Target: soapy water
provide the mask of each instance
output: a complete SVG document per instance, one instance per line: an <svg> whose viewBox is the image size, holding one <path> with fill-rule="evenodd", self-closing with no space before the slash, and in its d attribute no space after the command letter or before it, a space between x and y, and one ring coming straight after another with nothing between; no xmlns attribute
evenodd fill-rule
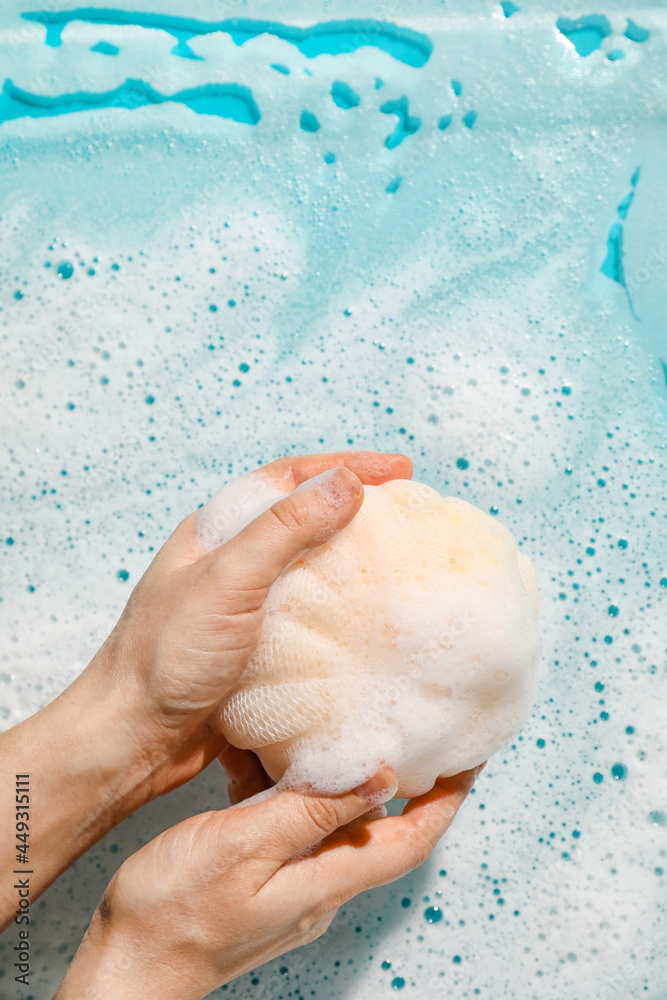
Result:
<svg viewBox="0 0 667 1000"><path fill-rule="evenodd" d="M165 3L154 27L140 7L120 3L126 19L68 16L58 24L21 17L40 8L13 0L0 13L4 90L0 133L3 161L1 185L3 385L0 714L6 727L47 702L80 671L107 634L147 562L176 523L225 483L280 454L367 447L410 452L417 480L470 501L507 526L535 562L541 585L542 655L536 705L520 736L491 761L432 862L403 881L348 903L323 939L231 984L219 994L254 1000L294 995L365 1000L402 991L427 996L663 998L667 964L662 946L667 850L665 815L665 397L664 289L667 267L665 10L609 3L602 8L423 1L417 13L392 6L379 23L367 4L337 1L299 16L285 0L196 7ZM34 909L35 995L54 989L107 882L123 858L174 821L225 802L222 779L212 768L192 784L134 815L75 865ZM210 107L247 92L260 114L255 123L203 109L211 88L226 88ZM612 33L594 32L588 55L557 22L604 16ZM387 148L400 117L380 109L401 99L418 128ZM240 17L276 31L192 30L192 17L211 26ZM86 97L118 94L129 79L142 85L115 106ZM331 23L367 25L335 47ZM360 104L343 108L333 98L334 83L348 86ZM11 969L11 930L0 941L0 970ZM319 130L300 128L303 111L315 117ZM623 229L610 254L614 225ZM392 53L387 30L405 58Z"/></svg>

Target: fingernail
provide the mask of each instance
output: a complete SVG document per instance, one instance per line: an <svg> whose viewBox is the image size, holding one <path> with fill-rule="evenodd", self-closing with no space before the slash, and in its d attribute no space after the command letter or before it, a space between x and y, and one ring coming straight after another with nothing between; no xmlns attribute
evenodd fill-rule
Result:
<svg viewBox="0 0 667 1000"><path fill-rule="evenodd" d="M366 782L354 789L355 794L369 802L369 803L378 804L386 802L393 798L396 792L398 786L396 777L391 767L384 767L373 777Z"/></svg>
<svg viewBox="0 0 667 1000"><path fill-rule="evenodd" d="M484 761L482 764L478 765L478 766L475 770L475 778L483 771L486 766L488 762Z"/></svg>
<svg viewBox="0 0 667 1000"><path fill-rule="evenodd" d="M354 473L344 467L338 467L323 472L303 483L298 489L314 488L325 496L330 505L335 508L339 508L358 496L362 489L360 481Z"/></svg>

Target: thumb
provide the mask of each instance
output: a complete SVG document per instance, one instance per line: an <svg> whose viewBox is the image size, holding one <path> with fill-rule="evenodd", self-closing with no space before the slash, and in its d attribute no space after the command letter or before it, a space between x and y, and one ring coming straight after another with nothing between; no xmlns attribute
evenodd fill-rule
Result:
<svg viewBox="0 0 667 1000"><path fill-rule="evenodd" d="M203 559L209 560L227 592L233 592L240 600L239 606L234 609L237 613L254 610L262 604L268 589L291 561L303 550L313 548L330 539L355 516L363 503L363 487L358 477L348 469L340 467L324 472L304 482L291 493L277 501L232 539Z"/></svg>
<svg viewBox="0 0 667 1000"><path fill-rule="evenodd" d="M270 795L262 793L234 808L249 809L253 817L247 816L257 842L262 843L262 855L277 869L295 855L317 844L340 828L367 814L371 809L391 799L396 794L397 784L395 774L389 766L385 766L367 782L350 792L333 796L313 795L274 785Z"/></svg>

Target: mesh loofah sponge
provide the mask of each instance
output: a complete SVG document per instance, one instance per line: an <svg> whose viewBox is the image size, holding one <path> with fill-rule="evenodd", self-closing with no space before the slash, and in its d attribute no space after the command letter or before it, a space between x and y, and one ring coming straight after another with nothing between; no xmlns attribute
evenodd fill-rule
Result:
<svg viewBox="0 0 667 1000"><path fill-rule="evenodd" d="M438 776L448 776L477 765L507 744L517 733L532 708L537 680L538 641L538 597L535 571L506 527L463 500L443 497L426 485L394 480L377 487L365 486L363 507L350 524L328 542L294 560L270 590L260 642L239 683L220 708L220 725L230 743L255 750L273 779L285 778L293 785L333 793L349 789L369 777L384 762L392 765L399 781L398 795L412 797L430 789ZM199 534L207 548L227 539L281 494L255 473L223 489L200 513Z"/></svg>

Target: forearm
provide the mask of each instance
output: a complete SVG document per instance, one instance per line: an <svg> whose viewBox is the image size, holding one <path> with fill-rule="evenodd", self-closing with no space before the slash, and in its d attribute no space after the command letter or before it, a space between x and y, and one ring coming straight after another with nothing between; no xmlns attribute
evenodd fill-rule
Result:
<svg viewBox="0 0 667 1000"><path fill-rule="evenodd" d="M69 865L148 798L151 768L132 729L134 692L121 692L112 668L99 653L94 662L65 692L40 712L0 736L0 930L14 919L18 898L15 883L29 873L30 901L34 901Z"/></svg>

